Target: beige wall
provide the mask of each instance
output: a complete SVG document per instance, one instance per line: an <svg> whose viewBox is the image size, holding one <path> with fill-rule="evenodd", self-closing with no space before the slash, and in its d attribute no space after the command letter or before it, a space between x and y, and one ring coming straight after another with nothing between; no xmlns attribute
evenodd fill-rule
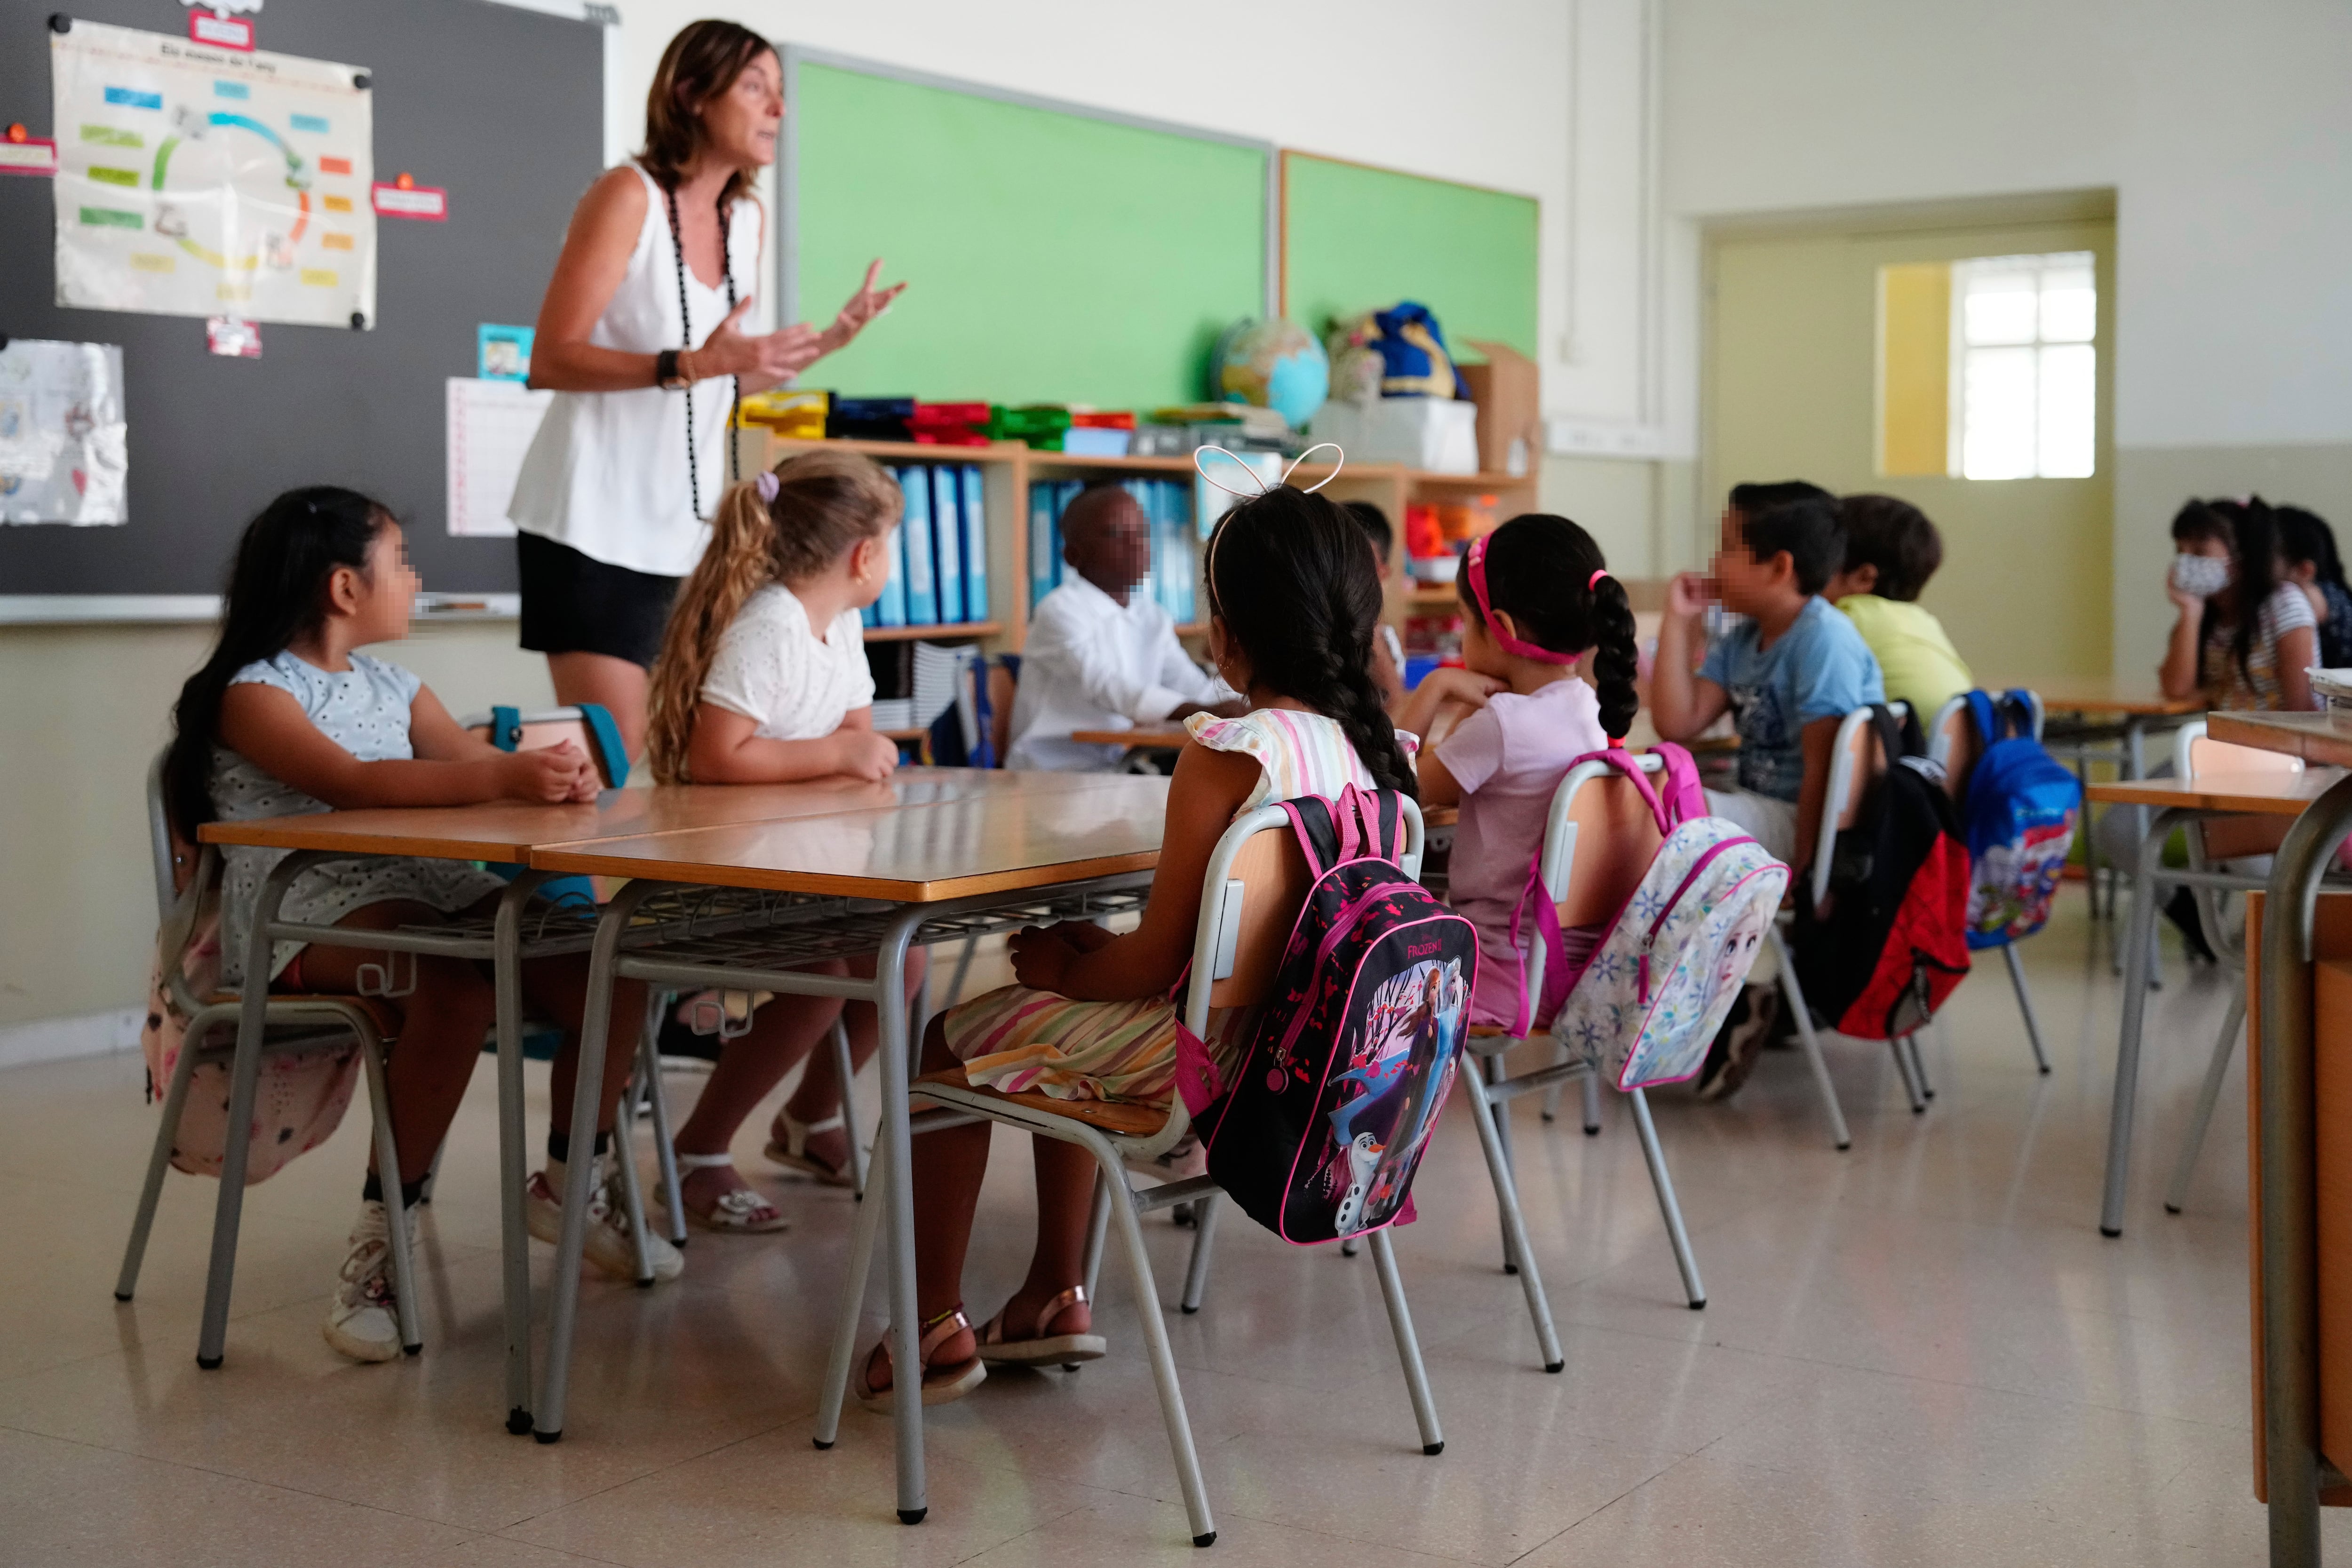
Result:
<svg viewBox="0 0 2352 1568"><path fill-rule="evenodd" d="M168 714L180 685L210 647L210 626L0 627L0 799L6 824L0 843L0 1027L42 1018L91 1014L139 1005L155 922L142 795L147 763L168 735ZM460 715L501 701L539 706L552 701L543 661L518 649L512 623L423 627L408 641L375 650L415 670Z"/></svg>

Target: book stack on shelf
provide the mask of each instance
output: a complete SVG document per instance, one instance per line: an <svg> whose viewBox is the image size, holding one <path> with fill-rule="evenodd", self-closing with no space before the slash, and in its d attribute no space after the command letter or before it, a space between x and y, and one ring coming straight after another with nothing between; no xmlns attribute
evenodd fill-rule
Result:
<svg viewBox="0 0 2352 1568"><path fill-rule="evenodd" d="M879 600L861 614L870 628L919 628L987 622L988 617L986 487L980 467L970 464L909 464L891 468L906 500L900 526L892 536L891 572Z"/></svg>
<svg viewBox="0 0 2352 1568"><path fill-rule="evenodd" d="M1169 479L1129 478L1119 483L1137 502L1151 529L1151 566L1143 587L1180 627L1196 621L1199 550L1193 486ZM1074 479L1037 480L1029 487L1029 603L1032 607L1061 582L1066 571L1059 520L1066 508L1085 489L1087 481Z"/></svg>

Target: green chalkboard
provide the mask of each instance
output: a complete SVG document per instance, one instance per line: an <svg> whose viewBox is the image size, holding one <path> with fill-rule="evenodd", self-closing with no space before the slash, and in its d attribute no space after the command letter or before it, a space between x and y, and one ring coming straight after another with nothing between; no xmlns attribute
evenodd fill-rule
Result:
<svg viewBox="0 0 2352 1568"><path fill-rule="evenodd" d="M1269 147L1138 124L791 51L785 264L798 317L822 323L858 283L870 258L884 258L887 276L911 285L887 315L807 381L852 395L1002 402L1069 401L1118 409L1202 398L1210 347L1231 321L1266 310Z"/></svg>
<svg viewBox="0 0 2352 1568"><path fill-rule="evenodd" d="M1283 205L1286 315L1319 334L1332 320L1414 299L1433 310L1452 346L1472 338L1498 341L1538 359L1538 201L1529 197L1292 153L1285 153Z"/></svg>

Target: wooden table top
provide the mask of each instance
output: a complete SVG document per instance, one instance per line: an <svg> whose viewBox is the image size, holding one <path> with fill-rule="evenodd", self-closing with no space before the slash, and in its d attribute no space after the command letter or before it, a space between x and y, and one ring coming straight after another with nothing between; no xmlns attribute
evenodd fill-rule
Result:
<svg viewBox="0 0 2352 1568"><path fill-rule="evenodd" d="M2151 680L2139 677L2054 676L2042 679L1998 679L1979 677L1980 688L1997 693L2021 686L2040 695L2046 711L2145 716L2174 716L2202 711L2207 702L2201 694L2181 699L2166 698Z"/></svg>
<svg viewBox="0 0 2352 1568"><path fill-rule="evenodd" d="M2352 766L2352 714L2335 712L2242 712L2215 711L2208 717L2208 735L2212 740L2300 756L2308 763L2335 766Z"/></svg>
<svg viewBox="0 0 2352 1568"><path fill-rule="evenodd" d="M995 776L1012 780L1082 779L1088 787L982 791L908 809L855 810L647 833L633 837L533 847L528 863L550 871L856 897L920 903L1152 869L1158 862L1169 784L1164 777L1013 773Z"/></svg>
<svg viewBox="0 0 2352 1568"><path fill-rule="evenodd" d="M1150 725L1125 730L1075 730L1069 738L1076 743L1125 746L1132 749L1179 750L1190 740L1189 732L1181 726Z"/></svg>
<svg viewBox="0 0 2352 1568"><path fill-rule="evenodd" d="M878 784L841 778L779 784L661 786L605 791L596 802L559 806L504 801L457 807L373 808L209 824L199 831L205 842L282 848L342 850L512 864L527 864L533 847L761 822L1017 795L1031 796L1098 788L1116 775L1032 773L908 767Z"/></svg>
<svg viewBox="0 0 2352 1568"><path fill-rule="evenodd" d="M2329 769L2307 769L2302 772L2207 773L2188 780L2170 778L2093 784L2088 789L2089 799L2098 803L2180 808L2244 815L2296 816L2341 776Z"/></svg>

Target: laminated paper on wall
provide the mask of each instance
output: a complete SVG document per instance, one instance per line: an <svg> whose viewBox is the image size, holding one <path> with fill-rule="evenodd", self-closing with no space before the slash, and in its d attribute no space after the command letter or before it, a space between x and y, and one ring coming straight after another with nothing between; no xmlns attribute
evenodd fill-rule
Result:
<svg viewBox="0 0 2352 1568"><path fill-rule="evenodd" d="M127 437L123 409L121 349L117 345L16 339L0 351L0 523L121 524L127 521Z"/></svg>
<svg viewBox="0 0 2352 1568"><path fill-rule="evenodd" d="M49 35L59 166L55 184L57 300L59 306L343 327L374 322L377 223L372 206L372 95L355 68L259 51L245 52L77 19L68 32Z"/></svg>

